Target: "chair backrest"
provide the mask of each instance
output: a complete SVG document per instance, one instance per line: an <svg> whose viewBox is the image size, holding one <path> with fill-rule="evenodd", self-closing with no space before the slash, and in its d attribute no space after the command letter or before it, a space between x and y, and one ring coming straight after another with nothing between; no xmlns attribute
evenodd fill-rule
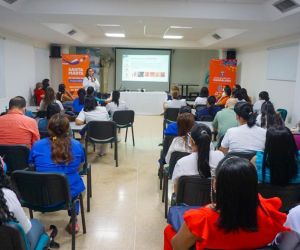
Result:
<svg viewBox="0 0 300 250"><path fill-rule="evenodd" d="M286 109L277 109L277 111L280 115L283 121L285 121L288 113Z"/></svg>
<svg viewBox="0 0 300 250"><path fill-rule="evenodd" d="M179 108L167 108L164 113L164 119L168 122L173 122L177 121L177 117L179 112Z"/></svg>
<svg viewBox="0 0 300 250"><path fill-rule="evenodd" d="M251 160L256 154L256 152L255 151L241 152L237 152L231 151L233 152L229 152L225 157L225 158L229 158L230 157L235 156L246 159Z"/></svg>
<svg viewBox="0 0 300 250"><path fill-rule="evenodd" d="M12 173L12 179L16 186L19 192L21 199L22 206L29 208L33 210L42 212L51 211L51 207L54 207L58 205L64 205L68 207L71 201L71 195L67 177L63 174L53 173L43 173L31 171L18 170Z"/></svg>
<svg viewBox="0 0 300 250"><path fill-rule="evenodd" d="M86 139L90 141L98 143L109 142L114 142L116 139L116 123L113 121L90 121L87 125L87 130Z"/></svg>
<svg viewBox="0 0 300 250"><path fill-rule="evenodd" d="M197 117L198 122L199 121L203 121L212 122L214 119L215 118L211 115L203 115L199 117Z"/></svg>
<svg viewBox="0 0 300 250"><path fill-rule="evenodd" d="M178 205L183 203L190 206L201 206L209 204L211 201L211 179L209 178L202 178L198 175L194 175L192 176L181 176L178 181L177 187L176 204Z"/></svg>
<svg viewBox="0 0 300 250"><path fill-rule="evenodd" d="M162 155L161 155L164 159L165 157L166 156L170 146L173 140L176 136L173 136L167 135L164 137L163 144Z"/></svg>
<svg viewBox="0 0 300 250"><path fill-rule="evenodd" d="M11 250L27 250L26 247L26 245L22 234L20 230L19 229L17 224L4 224L0 226L0 249Z"/></svg>
<svg viewBox="0 0 300 250"><path fill-rule="evenodd" d="M282 206L280 210L283 212L287 212L293 207L297 205L300 201L300 184L296 184L284 186L277 186L270 184L265 184L261 183L259 184L258 185L258 190L261 195L265 198L279 197L280 198L282 202Z"/></svg>
<svg viewBox="0 0 300 250"><path fill-rule="evenodd" d="M39 130L40 137L41 139L49 137L49 135L48 131L43 131Z"/></svg>
<svg viewBox="0 0 300 250"><path fill-rule="evenodd" d="M168 174L169 172L169 176L171 179L174 169L174 168L178 160L190 154L191 153L186 152L182 152L176 151L172 153L171 156L169 164L169 169Z"/></svg>
<svg viewBox="0 0 300 250"><path fill-rule="evenodd" d="M0 156L2 156L4 160L7 165L7 174L10 175L13 171L17 170L21 170L26 168L29 167L28 161L30 152L30 149L25 145L2 145L4 144L0 145Z"/></svg>
<svg viewBox="0 0 300 250"><path fill-rule="evenodd" d="M130 126L134 123L134 119L135 113L133 110L118 110L114 112L112 119L117 125L123 127Z"/></svg>

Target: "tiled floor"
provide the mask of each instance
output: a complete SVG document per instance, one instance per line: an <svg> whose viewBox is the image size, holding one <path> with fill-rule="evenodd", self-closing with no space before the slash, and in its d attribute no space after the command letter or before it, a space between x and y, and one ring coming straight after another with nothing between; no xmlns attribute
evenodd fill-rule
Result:
<svg viewBox="0 0 300 250"><path fill-rule="evenodd" d="M85 250L157 250L162 249L163 243L163 230L166 224L163 212L163 204L161 201L161 192L159 188L157 173L158 166L157 161L160 149L158 146L162 139L162 116L136 116L136 120L134 125L136 146L132 147L131 132L129 132L129 137L125 145L124 138L125 130L121 132L122 141L119 144L119 168L115 167L113 159L113 150L109 149L108 154L101 158L90 152L89 158L92 165L93 187L93 196L91 200L91 212L86 214L87 234L83 235L81 230L76 239L76 249ZM64 229L69 220L65 211L48 214L43 214L35 213L35 217L40 219L48 228L50 224L54 224L59 228L59 233L56 240L61 245L60 249L71 249L71 237ZM81 221L80 215L78 218ZM84 204L86 207L86 200Z"/></svg>

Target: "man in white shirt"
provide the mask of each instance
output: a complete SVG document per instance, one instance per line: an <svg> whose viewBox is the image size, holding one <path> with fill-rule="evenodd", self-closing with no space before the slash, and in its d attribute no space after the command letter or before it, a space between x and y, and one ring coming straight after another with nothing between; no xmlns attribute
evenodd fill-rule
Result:
<svg viewBox="0 0 300 250"><path fill-rule="evenodd" d="M171 91L172 99L173 100L169 100L164 103L164 109L171 108L180 108L187 105L185 99L179 99L179 88L177 86L173 86Z"/></svg>

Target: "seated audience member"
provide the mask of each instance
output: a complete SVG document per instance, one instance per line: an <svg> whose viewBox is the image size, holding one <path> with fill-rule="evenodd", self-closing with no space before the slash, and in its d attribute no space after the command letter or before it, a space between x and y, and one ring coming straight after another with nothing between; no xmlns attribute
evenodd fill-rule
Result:
<svg viewBox="0 0 300 250"><path fill-rule="evenodd" d="M9 111L4 115L0 116L0 140L1 144L10 144L8 145L17 144L23 144L31 147L35 141L39 140L40 138L37 124L35 120L24 115L25 112L26 102L24 98L19 96L12 98L9 102Z"/></svg>
<svg viewBox="0 0 300 250"><path fill-rule="evenodd" d="M67 90L66 89L65 84L61 83L58 87L58 91L56 95L56 99L63 103L66 102L71 102L75 99L74 98L71 93Z"/></svg>
<svg viewBox="0 0 300 250"><path fill-rule="evenodd" d="M262 104L261 109L261 114L258 115L256 120L256 124L261 127L264 128L269 129L270 127L279 126L284 126L284 122L282 119L280 114L276 112L274 107L272 103L270 101L266 101Z"/></svg>
<svg viewBox="0 0 300 250"><path fill-rule="evenodd" d="M179 88L177 86L173 86L171 89L171 92L172 100L169 100L164 103L164 109L171 108L179 108L187 105L185 99L180 99L180 95Z"/></svg>
<svg viewBox="0 0 300 250"><path fill-rule="evenodd" d="M29 159L29 163L35 164L36 171L41 172L49 172L62 173L66 175L68 179L70 187L72 198L75 198L86 189L85 188L83 181L78 172L79 167L85 160L85 154L82 145L74 139L72 139L68 136L69 128L69 122L67 117L63 114L54 114L49 121L48 128L49 138L45 138L38 141L32 147ZM71 219L66 229L71 233ZM76 219L76 226L75 228L76 234L79 230L79 226ZM76 206L76 212L78 215L79 209L79 202Z"/></svg>
<svg viewBox="0 0 300 250"><path fill-rule="evenodd" d="M284 186L290 183L300 183L300 153L298 150L292 134L288 128L282 126L280 127L272 127L267 130L266 137L266 143L264 152L259 151L256 155L251 161L256 165L258 176L258 181L262 183L271 183L271 184Z"/></svg>
<svg viewBox="0 0 300 250"><path fill-rule="evenodd" d="M221 151L215 151L211 149L210 145L212 137L211 131L209 127L203 124L195 124L191 130L190 137L190 142L192 150L191 154L180 159L176 164L173 172L172 179L176 192L176 187L179 177L184 176L195 175L199 175L204 178L208 178L215 175L215 170L219 162L224 156Z"/></svg>
<svg viewBox="0 0 300 250"><path fill-rule="evenodd" d="M82 111L81 110L75 121L76 125L82 125L91 121L107 121L109 120L109 116L107 111L105 107L99 106L97 106L97 102L93 96L87 96L85 99L84 107ZM106 154L106 150L107 146L106 144L101 144L100 146L100 150L99 155L102 156Z"/></svg>
<svg viewBox="0 0 300 250"><path fill-rule="evenodd" d="M41 101L39 110L42 111L46 111L49 104L56 103L60 106L61 110L64 110L64 108L62 104L59 100L56 100L55 95L54 89L50 87L49 86L46 90L44 99Z"/></svg>
<svg viewBox="0 0 300 250"><path fill-rule="evenodd" d="M78 96L73 102L73 109L74 113L78 114L83 108L84 106L84 101L86 94L86 92L84 88L79 88L77 92Z"/></svg>
<svg viewBox="0 0 300 250"><path fill-rule="evenodd" d="M166 130L165 128L164 134L168 136L177 136L178 134L178 126L177 122L172 122L168 124ZM183 106L179 109L179 113L177 114L190 113L191 113L191 108L188 106Z"/></svg>
<svg viewBox="0 0 300 250"><path fill-rule="evenodd" d="M43 89L43 84L41 82L37 82L39 83L36 83L36 86L34 90L34 94L36 101L36 105L39 106L40 104L40 103L44 97L45 95L45 91Z"/></svg>
<svg viewBox="0 0 300 250"><path fill-rule="evenodd" d="M25 233L28 240L30 246L30 250L35 250L40 236L45 232L44 227L40 222L36 219L29 220L24 211L21 205L11 182L9 178L5 175L6 170L5 165L1 157L0 162L0 225L7 223L13 222L17 223L21 226ZM0 248L3 249L2 246Z"/></svg>
<svg viewBox="0 0 300 250"><path fill-rule="evenodd" d="M226 85L223 90L222 96L219 98L216 104L217 105L221 106L225 106L226 103L229 98L230 98L231 94L231 88L227 85Z"/></svg>
<svg viewBox="0 0 300 250"><path fill-rule="evenodd" d="M184 221L177 234L171 225L166 226L164 233L164 250L187 250L196 244L196 249L257 249L265 246L272 242L276 235L281 232L290 230L284 226L287 217L285 213L279 212L281 202L279 198L265 199L258 194L258 187L257 174L254 166L248 160L237 157L231 157L221 161L217 167L215 183L212 187L216 197L214 202L206 206L196 209L192 209L186 212L183 217Z"/></svg>
<svg viewBox="0 0 300 250"><path fill-rule="evenodd" d="M269 95L268 92L264 91L263 91L259 93L259 100L255 102L253 108L254 112L258 113L259 115L261 112L261 107L264 102L269 101L270 97L269 99Z"/></svg>
<svg viewBox="0 0 300 250"><path fill-rule="evenodd" d="M169 164L170 159L173 152L177 151L184 152L191 152L191 148L188 136L188 134L193 126L194 126L195 121L194 116L190 113L183 113L178 115L177 119L178 133L178 137L174 138L170 146L166 156L165 159L166 163Z"/></svg>
<svg viewBox="0 0 300 250"><path fill-rule="evenodd" d="M89 96L93 96L97 102L101 105L104 105L106 102L106 100L98 98L96 95L96 93L94 87L90 86L88 88L87 86L86 95Z"/></svg>
<svg viewBox="0 0 300 250"><path fill-rule="evenodd" d="M215 105L216 101L216 98L213 96L209 96L207 99L207 107L196 111L196 119L201 121L202 120L211 119L211 121L212 121L217 113L217 112L221 110L221 107Z"/></svg>
<svg viewBox="0 0 300 250"><path fill-rule="evenodd" d="M266 130L262 128L255 125L256 119L256 115L252 109L252 105L246 102L238 102L234 108L235 114L240 126L228 129L222 141L220 150L225 153L233 151L238 152L249 152L253 151L255 152L264 150L266 137Z"/></svg>
<svg viewBox="0 0 300 250"><path fill-rule="evenodd" d="M247 90L245 88L241 88L240 91L241 96L243 100L251 104L252 103L251 99L248 95Z"/></svg>
<svg viewBox="0 0 300 250"><path fill-rule="evenodd" d="M52 103L47 106L47 111L46 118L39 119L38 123L38 127L39 131L43 133L44 132L48 132L48 122L53 115L59 113L60 113L60 108L58 104L56 103Z"/></svg>
<svg viewBox="0 0 300 250"><path fill-rule="evenodd" d="M46 89L50 86L50 82L49 79L43 79L42 83L43 87L43 90L46 91Z"/></svg>
<svg viewBox="0 0 300 250"><path fill-rule="evenodd" d="M234 107L237 102L238 101L234 98L229 98L226 103L225 108L217 113L212 123L213 128L216 133L217 131L217 139L219 140L224 136L228 129L233 127L237 127L239 124L236 118L236 115L234 111Z"/></svg>
<svg viewBox="0 0 300 250"><path fill-rule="evenodd" d="M293 132L295 141L297 146L298 150L300 150L300 121L299 121L296 127L297 128L294 128L292 132Z"/></svg>
<svg viewBox="0 0 300 250"><path fill-rule="evenodd" d="M200 91L199 97L197 97L195 101L194 106L195 108L198 105L205 105L207 104L207 100L209 93L208 88L206 87L202 87Z"/></svg>
<svg viewBox="0 0 300 250"><path fill-rule="evenodd" d="M115 91L112 92L112 101L106 105L106 109L110 114L112 118L114 113L114 112L118 110L128 110L127 104L124 101L120 100L120 92L115 90Z"/></svg>

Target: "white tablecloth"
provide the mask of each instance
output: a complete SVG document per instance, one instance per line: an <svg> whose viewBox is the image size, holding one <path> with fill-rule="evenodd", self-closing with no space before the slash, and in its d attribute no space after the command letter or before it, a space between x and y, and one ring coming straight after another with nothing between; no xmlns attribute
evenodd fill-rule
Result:
<svg viewBox="0 0 300 250"><path fill-rule="evenodd" d="M167 94L164 92L121 92L120 99L126 102L129 108L129 109L134 110L136 114L143 115L159 115L163 113L164 112L163 108L163 104L167 99Z"/></svg>

